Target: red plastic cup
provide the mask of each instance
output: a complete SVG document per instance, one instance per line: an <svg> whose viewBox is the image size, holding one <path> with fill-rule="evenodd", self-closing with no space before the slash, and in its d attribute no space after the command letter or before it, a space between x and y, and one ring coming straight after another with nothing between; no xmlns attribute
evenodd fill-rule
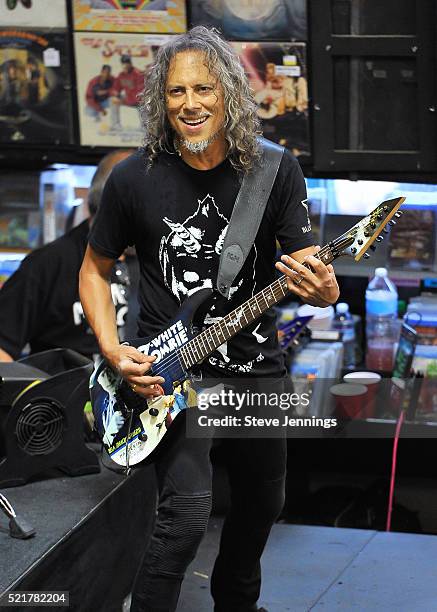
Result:
<svg viewBox="0 0 437 612"><path fill-rule="evenodd" d="M330 393L335 397L335 417L351 419L361 417L364 403L364 398L367 392L367 388L365 385L348 383L340 383L330 387Z"/></svg>
<svg viewBox="0 0 437 612"><path fill-rule="evenodd" d="M371 418L375 416L375 410L376 396L381 380L381 375L374 372L363 371L361 372L354 372L346 374L343 378L343 382L350 384L360 384L366 386L367 390L366 396L364 397L364 401L362 413L362 418Z"/></svg>

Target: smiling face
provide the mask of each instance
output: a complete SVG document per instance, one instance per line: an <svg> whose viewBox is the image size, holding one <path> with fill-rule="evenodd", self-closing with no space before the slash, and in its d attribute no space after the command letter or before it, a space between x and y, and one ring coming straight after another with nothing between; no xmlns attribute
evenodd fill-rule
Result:
<svg viewBox="0 0 437 612"><path fill-rule="evenodd" d="M170 123L175 132L179 137L180 142L192 152L202 152L213 142L224 142L223 128L225 117L223 88L207 67L203 53L195 50L177 53L171 61L167 78L166 89L166 97L167 115Z"/></svg>

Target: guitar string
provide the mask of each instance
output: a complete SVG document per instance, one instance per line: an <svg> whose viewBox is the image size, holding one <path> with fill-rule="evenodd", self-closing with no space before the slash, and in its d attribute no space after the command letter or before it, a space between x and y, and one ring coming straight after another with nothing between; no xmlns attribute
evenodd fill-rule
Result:
<svg viewBox="0 0 437 612"><path fill-rule="evenodd" d="M224 333L229 332L229 323L233 326L235 332L235 326L232 322L233 319L244 316L246 319L246 325L253 321L248 321L244 313L247 308L247 304L251 310L250 302L255 302L258 309L262 315L271 305L263 294L268 290L273 294L276 303L285 295L281 287L286 280L286 276L284 275L267 287L251 298L244 304L223 317L221 321L208 328L193 338L186 344L175 352L175 354L168 357L157 364L157 368L161 371L165 369L177 361L181 365L179 356L183 350L188 352L188 357L194 358L193 363L185 366L190 367L200 360L195 354L195 352L201 355L200 362L206 355L202 356L199 337L203 336L202 341L205 347L204 337L208 335L214 340L211 333L215 331L217 338L220 342L219 346L224 343L227 339L232 337L232 333L226 338ZM325 253L330 251L330 247L326 245L315 255L319 260ZM266 305L266 309L262 312L257 300L262 297ZM277 297L273 292L273 290L281 289L282 296ZM217 330L219 327L222 338L219 337ZM192 344L192 349L187 345ZM303 265L309 267L308 263ZM256 320L258 315L252 319Z"/></svg>
<svg viewBox="0 0 437 612"><path fill-rule="evenodd" d="M235 326L232 322L231 312L227 314L221 321L202 332L192 339L185 345L179 349L172 355L159 362L154 370L153 374L157 375L170 370L170 368L177 365L182 366L181 361L181 356L184 360L184 366L188 368L195 363L202 360L208 353L212 353L215 349L211 350L210 343L206 336L209 335L213 343L214 341L211 328L214 327L216 337L219 342L218 346L224 343L228 338L232 337L232 332L227 338L225 334L229 334L229 329L228 324L231 322L235 332ZM257 304L257 308L261 314L271 306L263 293L269 288L275 299L275 304L282 297L286 295L282 289L279 298L275 295L274 291L281 287L285 279L285 275L259 293L262 295L255 296L249 300ZM239 307L241 318L247 309L246 304ZM258 301L261 296L264 300L266 307L263 311ZM200 344L200 335L204 348L208 345L208 350L205 356ZM184 349L187 353L188 360L182 353ZM250 324L245 313L246 325ZM188 343L192 343L192 347L188 348ZM249 308L253 316L252 309L249 304ZM273 290L273 285L277 285L274 289ZM256 320L257 316L251 320ZM189 361L194 361L190 365ZM245 326L241 326L239 330Z"/></svg>
<svg viewBox="0 0 437 612"><path fill-rule="evenodd" d="M286 276L284 275L262 290L257 294L251 298L244 304L223 317L221 321L213 325L190 340L184 345L175 351L173 354L158 363L154 372L165 371L177 363L181 366L183 365L187 368L192 367L197 361L193 351L199 352L200 346L200 342L199 338L202 337L202 341L204 345L203 336L210 335L213 341L212 332L215 331L217 338L222 344L228 339L223 335L225 323L227 332L229 329L228 324L232 323L235 332L235 326L232 322L233 317L241 318L245 311L248 304L252 315L251 305L251 301L255 301L260 312L252 321L247 322L247 317L244 315L246 319L246 325L258 318L270 307L263 293L268 289L273 293L273 286L278 284L279 288L284 279L286 282ZM314 256L319 259L326 253L333 252L329 244L321 248ZM180 355L184 362L187 360L181 354L182 350L188 352L188 357L195 357L192 364L187 363L181 363ZM261 312L258 303L258 295L263 298L266 303L267 308ZM224 339L220 340L216 329L219 328ZM305 262L301 264L310 269L310 265ZM330 243L338 243L339 238ZM210 346L208 352L200 360L204 359L210 350ZM281 299L275 297L276 303ZM332 262L334 258L333 256L328 263ZM239 309L241 314L236 313ZM190 343L194 350L189 347ZM375 210L369 217L377 211ZM240 331L244 326L237 330ZM233 337L232 333L229 338ZM196 341L198 345L196 348ZM214 348L211 352L214 352Z"/></svg>
<svg viewBox="0 0 437 612"><path fill-rule="evenodd" d="M228 338L224 335L229 332L229 328L228 324L232 324L234 331L236 326L232 323L232 319L236 317L230 317L231 313L228 314L215 324L206 330L203 331L177 350L174 355L168 357L158 363L155 370L165 370L178 360L180 364L180 358L179 358L183 350L193 355L188 354L188 357L192 356L195 360L192 364L186 366L187 368L196 363L198 359L196 359L195 352L201 355L202 359L207 355L203 356L199 338L202 337L202 342L204 346L209 343L208 339L204 340L208 334L214 343L212 332L215 331L215 334L220 343L216 346L219 346L234 335L231 333ZM246 319L246 325L257 319L261 315L271 306L263 294L261 297L263 298L266 304L266 308L262 311L258 303L258 298L254 295L246 304L250 307L249 302L256 302L257 304L256 308L259 310L259 314L253 317L252 321L248 321L246 316L244 315ZM263 293L271 287L275 284L284 281L286 277L283 276L259 293ZM241 310L240 319L248 307L245 304L235 310ZM278 299L274 294L276 304L282 295L283 298L286 295L281 290L281 295ZM211 350L209 346L207 353L212 353L215 349ZM193 348L188 347L189 343L193 345ZM220 327L220 333L216 330ZM244 327L242 325L238 331ZM219 337L219 333L223 337Z"/></svg>
<svg viewBox="0 0 437 612"><path fill-rule="evenodd" d="M232 319L241 319L248 305L250 309L250 302L255 301L260 312L252 321L247 322L247 317L244 315L246 319L246 325L257 319L261 315L271 306L264 295L264 291L268 290L273 294L276 304L280 299L273 293L273 289L281 289L281 285L287 277L283 275L261 291L246 302L229 313L218 322L202 332L193 338L182 347L175 351L175 354L170 356L159 362L154 372L166 370L177 362L181 365L180 355L182 350L193 353L192 356L195 360L192 364L185 366L189 368L199 360L195 358L194 350L201 355L202 355L199 338L208 334L212 337L212 333L216 328L220 328L221 335L223 336L226 326L226 331L230 331L228 325L232 324L235 332L235 326L232 322ZM314 255L319 259L331 251L330 245L326 245ZM262 297L266 304L266 309L262 311L258 304L258 296ZM224 337L218 346L224 343L228 338ZM303 263L305 267L310 268L309 264ZM194 349L190 349L189 344L192 344ZM216 330L217 339L220 340ZM282 291L282 297L286 296ZM206 354L201 359L205 359ZM244 326L237 330L240 331ZM240 311L239 315L236 311ZM232 338L232 334L228 337ZM196 341L198 345L196 348Z"/></svg>

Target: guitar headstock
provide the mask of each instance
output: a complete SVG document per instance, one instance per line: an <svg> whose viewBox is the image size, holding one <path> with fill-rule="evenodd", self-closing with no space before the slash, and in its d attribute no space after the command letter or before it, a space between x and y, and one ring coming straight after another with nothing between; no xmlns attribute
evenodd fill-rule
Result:
<svg viewBox="0 0 437 612"><path fill-rule="evenodd" d="M345 254L352 257L358 262L363 256L368 258L367 250L371 247L373 251L377 247L372 243L382 241L381 232L388 233L389 230L387 225L393 225L397 222L392 217L400 217L402 213L398 210L406 198L400 197L387 200L378 205L375 209L350 229L338 238L329 243L335 257Z"/></svg>
<svg viewBox="0 0 437 612"><path fill-rule="evenodd" d="M290 346L305 329L309 322L313 317L311 314L306 316L299 316L295 317L292 321L288 321L278 326L278 336L281 348L285 349Z"/></svg>

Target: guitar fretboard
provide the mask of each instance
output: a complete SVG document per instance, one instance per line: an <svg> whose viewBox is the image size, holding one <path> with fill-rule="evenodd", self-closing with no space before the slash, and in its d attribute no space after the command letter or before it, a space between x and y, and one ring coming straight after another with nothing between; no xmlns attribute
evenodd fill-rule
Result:
<svg viewBox="0 0 437 612"><path fill-rule="evenodd" d="M219 321L203 331L181 348L179 352L186 369L190 368L194 365L200 363L226 341L235 336L240 330L249 325L288 294L287 277L283 275L240 306L229 313ZM315 256L327 265L333 261L334 257L330 246L326 244ZM305 268L311 269L309 264L304 263Z"/></svg>

